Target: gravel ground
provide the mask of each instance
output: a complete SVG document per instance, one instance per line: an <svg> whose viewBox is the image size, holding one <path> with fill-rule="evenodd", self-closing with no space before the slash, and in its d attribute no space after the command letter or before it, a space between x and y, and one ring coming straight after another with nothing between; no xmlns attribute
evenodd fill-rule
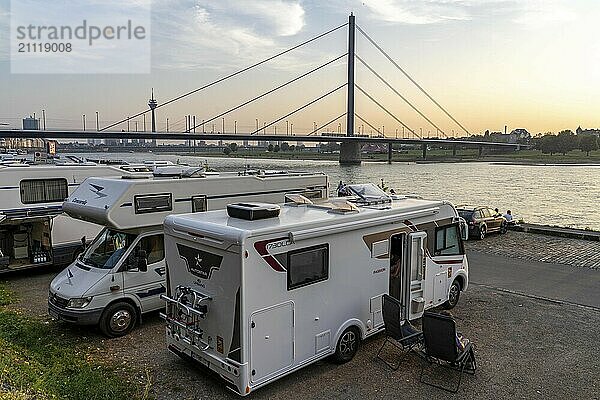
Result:
<svg viewBox="0 0 600 400"><path fill-rule="evenodd" d="M510 231L505 234L491 234L482 241L474 240L467 241L465 247L469 250L520 259L569 265L594 269L600 269L600 242L569 238L563 238L539 234L535 234L515 231Z"/></svg>
<svg viewBox="0 0 600 400"><path fill-rule="evenodd" d="M474 342L479 366L476 376L465 376L458 396L469 399L492 398L503 399L526 398L569 398L600 399L600 383L597 376L598 360L600 356L600 310L540 300L503 292L480 286L473 285L463 295L458 305L453 311L459 330ZM384 338L379 335L364 342L355 359L344 365L334 365L326 360L314 364L254 392L250 398L263 399L302 399L323 398L340 399L389 398L396 397L444 399L450 396L446 393L419 383L419 374L422 361L415 356L408 357L398 371L392 371L374 357ZM144 323L125 338L105 339L92 329L64 326L89 339L94 356L115 364L127 366L135 374L132 378L143 382L148 376L152 383L149 394L158 399L198 399L239 398L225 390L221 381L192 364L183 361L165 350L163 324L156 313L144 317ZM30 314L47 318L46 311L47 287L56 271L32 272L9 276L3 280L20 295L20 301L15 306ZM441 371L436 376L447 382L445 373Z"/></svg>

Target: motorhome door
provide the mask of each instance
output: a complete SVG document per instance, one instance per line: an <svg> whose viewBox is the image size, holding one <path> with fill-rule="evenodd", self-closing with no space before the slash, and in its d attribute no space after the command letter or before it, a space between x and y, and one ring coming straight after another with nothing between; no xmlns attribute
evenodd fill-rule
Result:
<svg viewBox="0 0 600 400"><path fill-rule="evenodd" d="M421 317L424 309L425 263L425 242L427 235L425 232L413 232L408 234L404 233L393 235L390 239L390 284L389 291L390 295L400 300L402 307L402 317L411 320Z"/></svg>
<svg viewBox="0 0 600 400"><path fill-rule="evenodd" d="M142 307L142 312L146 312L158 309L164 307L164 303L160 298L160 294L166 292L164 280L165 271L166 271L164 260L165 254L163 237L163 233L155 233L139 238L128 255L123 266L123 284L124 292L138 298ZM137 266L140 261L140 254L146 257L147 270L143 271Z"/></svg>
<svg viewBox="0 0 600 400"><path fill-rule="evenodd" d="M258 311L252 314L250 323L251 355L250 363L251 369L251 382L258 383L272 376L278 372L292 365L294 358L294 303L290 301L262 310Z"/></svg>

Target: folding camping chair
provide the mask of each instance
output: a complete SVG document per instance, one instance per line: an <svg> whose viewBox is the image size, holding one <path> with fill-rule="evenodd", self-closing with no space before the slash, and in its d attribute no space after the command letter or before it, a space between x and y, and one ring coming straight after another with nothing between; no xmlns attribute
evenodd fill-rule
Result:
<svg viewBox="0 0 600 400"><path fill-rule="evenodd" d="M391 296L384 294L382 298L383 304L383 317L386 334L386 338L378 352L376 357L384 362L393 370L397 370L404 359L414 347L420 345L423 340L423 336L422 332L418 331L406 320L401 320L401 304L398 300ZM389 362L380 355L383 349L388 342L392 344L397 348L402 350L403 354L399 355L396 363Z"/></svg>
<svg viewBox="0 0 600 400"><path fill-rule="evenodd" d="M424 338L424 347L423 352L428 365L431 366L435 364L456 370L460 372L458 383L454 389L433 383L424 381L424 372L426 365L422 367L420 375L420 381L428 385L433 386L454 393L458 392L464 371L465 372L473 375L477 367L473 347L471 343L467 343L464 350L459 350L456 341L456 327L454 319L450 316L429 312L425 312L422 318L422 326Z"/></svg>

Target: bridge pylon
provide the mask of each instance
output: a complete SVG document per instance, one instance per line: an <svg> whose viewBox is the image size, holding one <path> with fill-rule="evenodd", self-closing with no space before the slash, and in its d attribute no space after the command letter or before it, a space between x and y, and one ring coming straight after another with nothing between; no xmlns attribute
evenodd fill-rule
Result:
<svg viewBox="0 0 600 400"><path fill-rule="evenodd" d="M354 136L355 106L354 100L355 76L355 31L356 27L355 22L355 16L350 13L348 25L348 56L347 68L348 72L347 89L347 114L346 112L347 121L346 125L347 129L347 136ZM361 165L361 144L353 141L342 141L340 151L339 163L343 165Z"/></svg>

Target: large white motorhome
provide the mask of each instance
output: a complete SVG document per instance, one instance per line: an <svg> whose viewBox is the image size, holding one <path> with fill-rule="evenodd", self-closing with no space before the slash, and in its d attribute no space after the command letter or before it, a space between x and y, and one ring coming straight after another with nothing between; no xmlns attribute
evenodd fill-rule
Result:
<svg viewBox="0 0 600 400"><path fill-rule="evenodd" d="M227 210L169 216L164 223L167 265L166 332L168 349L183 358L194 360L219 374L236 393L244 395L304 366L331 355L341 362L349 361L355 353L361 340L383 329L382 295L388 293L402 301L404 318L412 320L420 317L425 309L441 305L452 308L468 284L468 266L460 234L459 217L453 205L445 201L432 201L399 196L390 197L371 184L349 186L356 196L332 199L322 204L311 204L306 200L282 205L246 204L229 205Z"/></svg>
<svg viewBox="0 0 600 400"><path fill-rule="evenodd" d="M106 335L112 337L126 335L146 312L164 308L164 303L159 296L165 292L164 276L165 267L162 223L169 214L194 213L223 208L229 203L239 201L260 201L283 202L285 194L298 193L317 199L328 198L328 177L322 174L267 171L219 173L207 172L197 167L182 171L182 167L174 166L157 170L151 178L89 178L64 202L63 209L71 217L101 225L105 227L76 261L58 275L50 285L48 306L50 315L71 323L99 326Z"/></svg>
<svg viewBox="0 0 600 400"><path fill-rule="evenodd" d="M75 255L82 250L82 238L95 236L100 230L99 226L72 218L62 213L62 203L80 184L86 178L92 176L119 176L130 173L116 166L81 164L44 165L30 165L23 163L10 166L0 166L0 273L32 267L67 264L73 261Z"/></svg>

